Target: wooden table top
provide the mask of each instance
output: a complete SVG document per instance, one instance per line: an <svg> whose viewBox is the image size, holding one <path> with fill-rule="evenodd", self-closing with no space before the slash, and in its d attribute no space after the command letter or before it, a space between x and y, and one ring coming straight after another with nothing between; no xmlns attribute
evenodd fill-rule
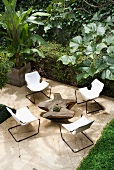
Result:
<svg viewBox="0 0 114 170"><path fill-rule="evenodd" d="M68 110L70 109L76 104L76 100L70 99L63 99L59 93L55 93L54 95L54 99L50 101L40 102L38 106L40 108L46 111L44 114L44 112L42 113L41 114L42 117L50 119L68 119L73 117L74 115L74 111Z"/></svg>

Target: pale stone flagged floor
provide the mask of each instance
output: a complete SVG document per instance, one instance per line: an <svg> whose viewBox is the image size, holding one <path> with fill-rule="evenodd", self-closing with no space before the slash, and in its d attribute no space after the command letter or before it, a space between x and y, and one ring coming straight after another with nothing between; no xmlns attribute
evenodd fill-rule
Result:
<svg viewBox="0 0 114 170"><path fill-rule="evenodd" d="M25 95L30 92L27 88L26 85L20 88L8 84L4 89L0 90L0 103L8 106L12 108L18 109L25 106L29 106L30 111L41 120L40 133L33 137L23 141L19 143L15 142L11 135L8 133L8 128L17 124L12 117L9 118L0 125L0 170L6 170L4 169L13 170L76 170L76 168L79 164L82 159L87 155L91 147L77 153L73 153L68 147L62 140L60 135L59 128L58 124L47 119L40 117L40 113L44 111L38 107L38 103L48 99L41 93L37 93L37 100L35 105L31 103L28 99L26 99ZM105 110L91 114L86 115L85 112L85 104L77 105L76 103L72 108L72 110L75 111L75 115L70 121L77 120L82 114L95 121L90 128L86 132L91 139L96 143L100 136L103 129L110 120L114 118L114 110L113 103L114 99L105 96L101 96L95 100L99 101L105 108ZM75 99L75 91L76 87L60 83L55 81L47 80L52 86L52 90L51 99L53 99L53 93L60 93L63 99ZM15 132L16 137L22 137L31 133L34 133L34 130L37 130L37 122L21 127ZM86 141L84 137L78 134L75 140L71 138L71 134L66 134L73 146L75 144L77 148L86 145L88 141ZM82 95L81 97L78 91L78 100L82 100ZM94 105L91 105L92 109ZM65 133L67 132L63 129Z"/></svg>

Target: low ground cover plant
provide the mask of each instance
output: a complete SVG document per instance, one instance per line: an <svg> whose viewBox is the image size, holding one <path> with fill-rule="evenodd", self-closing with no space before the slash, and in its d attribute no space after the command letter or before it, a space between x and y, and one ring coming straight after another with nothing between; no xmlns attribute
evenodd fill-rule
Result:
<svg viewBox="0 0 114 170"><path fill-rule="evenodd" d="M96 145L91 149L87 157L83 159L83 160L80 165L77 169L78 170L89 170L87 169L92 170L113 170L114 166L114 151L113 153L114 149L114 119L108 124L107 125L102 132L102 134L101 138L97 141Z"/></svg>

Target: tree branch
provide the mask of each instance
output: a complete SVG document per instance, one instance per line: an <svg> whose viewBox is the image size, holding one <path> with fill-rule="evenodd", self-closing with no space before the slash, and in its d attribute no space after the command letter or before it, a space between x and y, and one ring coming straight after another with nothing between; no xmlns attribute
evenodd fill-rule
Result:
<svg viewBox="0 0 114 170"><path fill-rule="evenodd" d="M88 11L84 8L76 8L76 10L82 10L91 15L92 15L91 12Z"/></svg>
<svg viewBox="0 0 114 170"><path fill-rule="evenodd" d="M94 0L91 0L98 5L100 4Z"/></svg>
<svg viewBox="0 0 114 170"><path fill-rule="evenodd" d="M103 4L99 4L98 6L91 4L85 0L82 1L84 2L88 5L94 8L100 8L106 6L112 2L114 2L113 0L109 0L107 3Z"/></svg>

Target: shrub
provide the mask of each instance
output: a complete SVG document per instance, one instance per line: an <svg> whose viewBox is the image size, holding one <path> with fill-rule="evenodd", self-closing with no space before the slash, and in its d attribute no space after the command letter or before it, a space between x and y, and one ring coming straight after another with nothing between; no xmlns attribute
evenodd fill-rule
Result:
<svg viewBox="0 0 114 170"><path fill-rule="evenodd" d="M40 47L43 52L45 56L45 58L41 58L37 57L37 62L32 62L32 68L33 70L36 69L39 71L42 76L55 80L65 83L72 84L72 85L76 84L76 80L75 77L71 76L76 74L75 68L69 65L70 66L63 65L61 61L58 60L60 56L64 55L67 52L69 52L69 48L62 47L60 44L56 44L55 42L48 42L48 47L42 46Z"/></svg>
<svg viewBox="0 0 114 170"><path fill-rule="evenodd" d="M0 53L0 89L2 89L6 84L7 83L8 83L7 73L8 73L13 65L13 64L10 60L9 62L9 57L5 54L4 53Z"/></svg>

